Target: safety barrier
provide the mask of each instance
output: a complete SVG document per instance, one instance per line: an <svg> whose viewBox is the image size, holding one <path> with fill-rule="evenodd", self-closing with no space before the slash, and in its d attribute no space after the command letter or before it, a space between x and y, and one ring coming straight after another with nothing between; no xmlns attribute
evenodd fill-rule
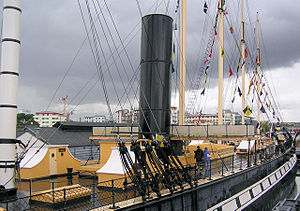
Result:
<svg viewBox="0 0 300 211"><path fill-rule="evenodd" d="M263 195L271 189L279 182L293 169L297 162L296 155L294 155L285 163L279 168L261 180L242 191L238 193L226 200L208 209L208 211L240 210L244 209Z"/></svg>

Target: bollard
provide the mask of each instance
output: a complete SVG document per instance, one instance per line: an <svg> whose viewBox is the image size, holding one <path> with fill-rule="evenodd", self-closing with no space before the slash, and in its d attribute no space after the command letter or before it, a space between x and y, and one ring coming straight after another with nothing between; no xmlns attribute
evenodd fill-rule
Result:
<svg viewBox="0 0 300 211"><path fill-rule="evenodd" d="M211 161L209 159L209 166L208 164L209 168L209 180L211 180Z"/></svg>
<svg viewBox="0 0 300 211"><path fill-rule="evenodd" d="M32 190L32 179L30 179L29 182L29 189L30 195L29 200L31 200Z"/></svg>
<svg viewBox="0 0 300 211"><path fill-rule="evenodd" d="M224 176L224 169L223 171L224 162L223 157L221 158L222 164L222 176Z"/></svg>
<svg viewBox="0 0 300 211"><path fill-rule="evenodd" d="M64 187L63 191L64 197L64 210L68 210L66 208L66 189Z"/></svg>
<svg viewBox="0 0 300 211"><path fill-rule="evenodd" d="M242 160L243 156L241 154L240 156L240 170L242 170Z"/></svg>
<svg viewBox="0 0 300 211"><path fill-rule="evenodd" d="M51 182L52 190L53 204L55 203L55 199L54 188L54 182Z"/></svg>
<svg viewBox="0 0 300 211"><path fill-rule="evenodd" d="M112 180L112 206L108 208L113 209L119 208L119 207L115 205L115 191L114 184L114 180Z"/></svg>
<svg viewBox="0 0 300 211"><path fill-rule="evenodd" d="M234 173L234 154L232 157L232 173Z"/></svg>

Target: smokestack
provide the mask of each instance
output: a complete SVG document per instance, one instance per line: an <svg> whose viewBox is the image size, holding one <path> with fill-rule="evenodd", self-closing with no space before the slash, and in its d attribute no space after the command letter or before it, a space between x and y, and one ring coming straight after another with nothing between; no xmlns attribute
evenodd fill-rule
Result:
<svg viewBox="0 0 300 211"><path fill-rule="evenodd" d="M15 194L17 190L15 186L15 178L16 144L16 133L17 95L17 90L19 71L20 34L20 21L21 9L20 0L4 0L3 14L2 35L1 63L0 82L0 155L0 185L5 187L8 194Z"/></svg>
<svg viewBox="0 0 300 211"><path fill-rule="evenodd" d="M152 139L151 133L155 133L164 134L166 138L169 138L170 124L170 105L171 97L170 93L171 87L171 81L170 83L171 73L172 37L172 18L168 16L159 14L153 14L142 17L142 22L141 58L140 87L140 117L139 119L142 132L146 138Z"/></svg>

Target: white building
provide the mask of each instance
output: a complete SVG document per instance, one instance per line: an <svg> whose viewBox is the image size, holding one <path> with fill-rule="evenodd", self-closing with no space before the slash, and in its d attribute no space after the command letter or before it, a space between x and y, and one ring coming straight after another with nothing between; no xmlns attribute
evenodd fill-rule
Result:
<svg viewBox="0 0 300 211"><path fill-rule="evenodd" d="M106 118L107 117L103 116L98 115L100 116L94 115L96 116L85 116L84 119L85 122L91 122L102 123L106 122Z"/></svg>
<svg viewBox="0 0 300 211"><path fill-rule="evenodd" d="M171 115L171 125L173 125L178 124L178 120L179 116L178 115L178 111L177 107L170 107Z"/></svg>
<svg viewBox="0 0 300 211"><path fill-rule="evenodd" d="M39 127L52 127L55 123L63 121L66 121L66 117L62 114L54 112L48 112L44 111L46 112L40 112L36 113L33 117L35 121L39 124Z"/></svg>
<svg viewBox="0 0 300 211"><path fill-rule="evenodd" d="M117 123L127 123L131 124L134 123L138 123L139 119L138 121L138 117L139 113L138 110L136 110L132 109L132 110L127 109L124 109L116 111L117 119Z"/></svg>

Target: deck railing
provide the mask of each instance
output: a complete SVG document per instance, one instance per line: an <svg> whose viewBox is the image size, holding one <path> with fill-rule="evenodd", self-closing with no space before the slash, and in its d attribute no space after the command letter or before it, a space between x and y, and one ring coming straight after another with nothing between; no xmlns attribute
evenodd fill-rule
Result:
<svg viewBox="0 0 300 211"><path fill-rule="evenodd" d="M34 191L33 184L32 182L28 182L29 186L29 195L19 196L11 198L7 196L0 197L0 206L8 210L55 210L59 209L66 210L85 210L99 207L108 208L116 208L119 202L133 199L139 197L142 199L135 185L127 178L122 178L97 183L95 179L90 182L92 184L82 183L77 186L67 186L56 188L55 181L48 185L51 187L48 191ZM282 155L285 151L279 152L272 151L271 147L263 151L253 153L242 156L236 155L211 160L209 166L205 169L204 161L199 167L195 164L189 164L189 166L185 166L192 181L192 186L194 187L199 186L200 182L204 183L214 179L229 175L235 172L247 169L248 168L265 162ZM149 198L154 196L151 189L149 187L147 190ZM174 192L181 190L180 186L175 188ZM184 187L191 188L188 184Z"/></svg>

